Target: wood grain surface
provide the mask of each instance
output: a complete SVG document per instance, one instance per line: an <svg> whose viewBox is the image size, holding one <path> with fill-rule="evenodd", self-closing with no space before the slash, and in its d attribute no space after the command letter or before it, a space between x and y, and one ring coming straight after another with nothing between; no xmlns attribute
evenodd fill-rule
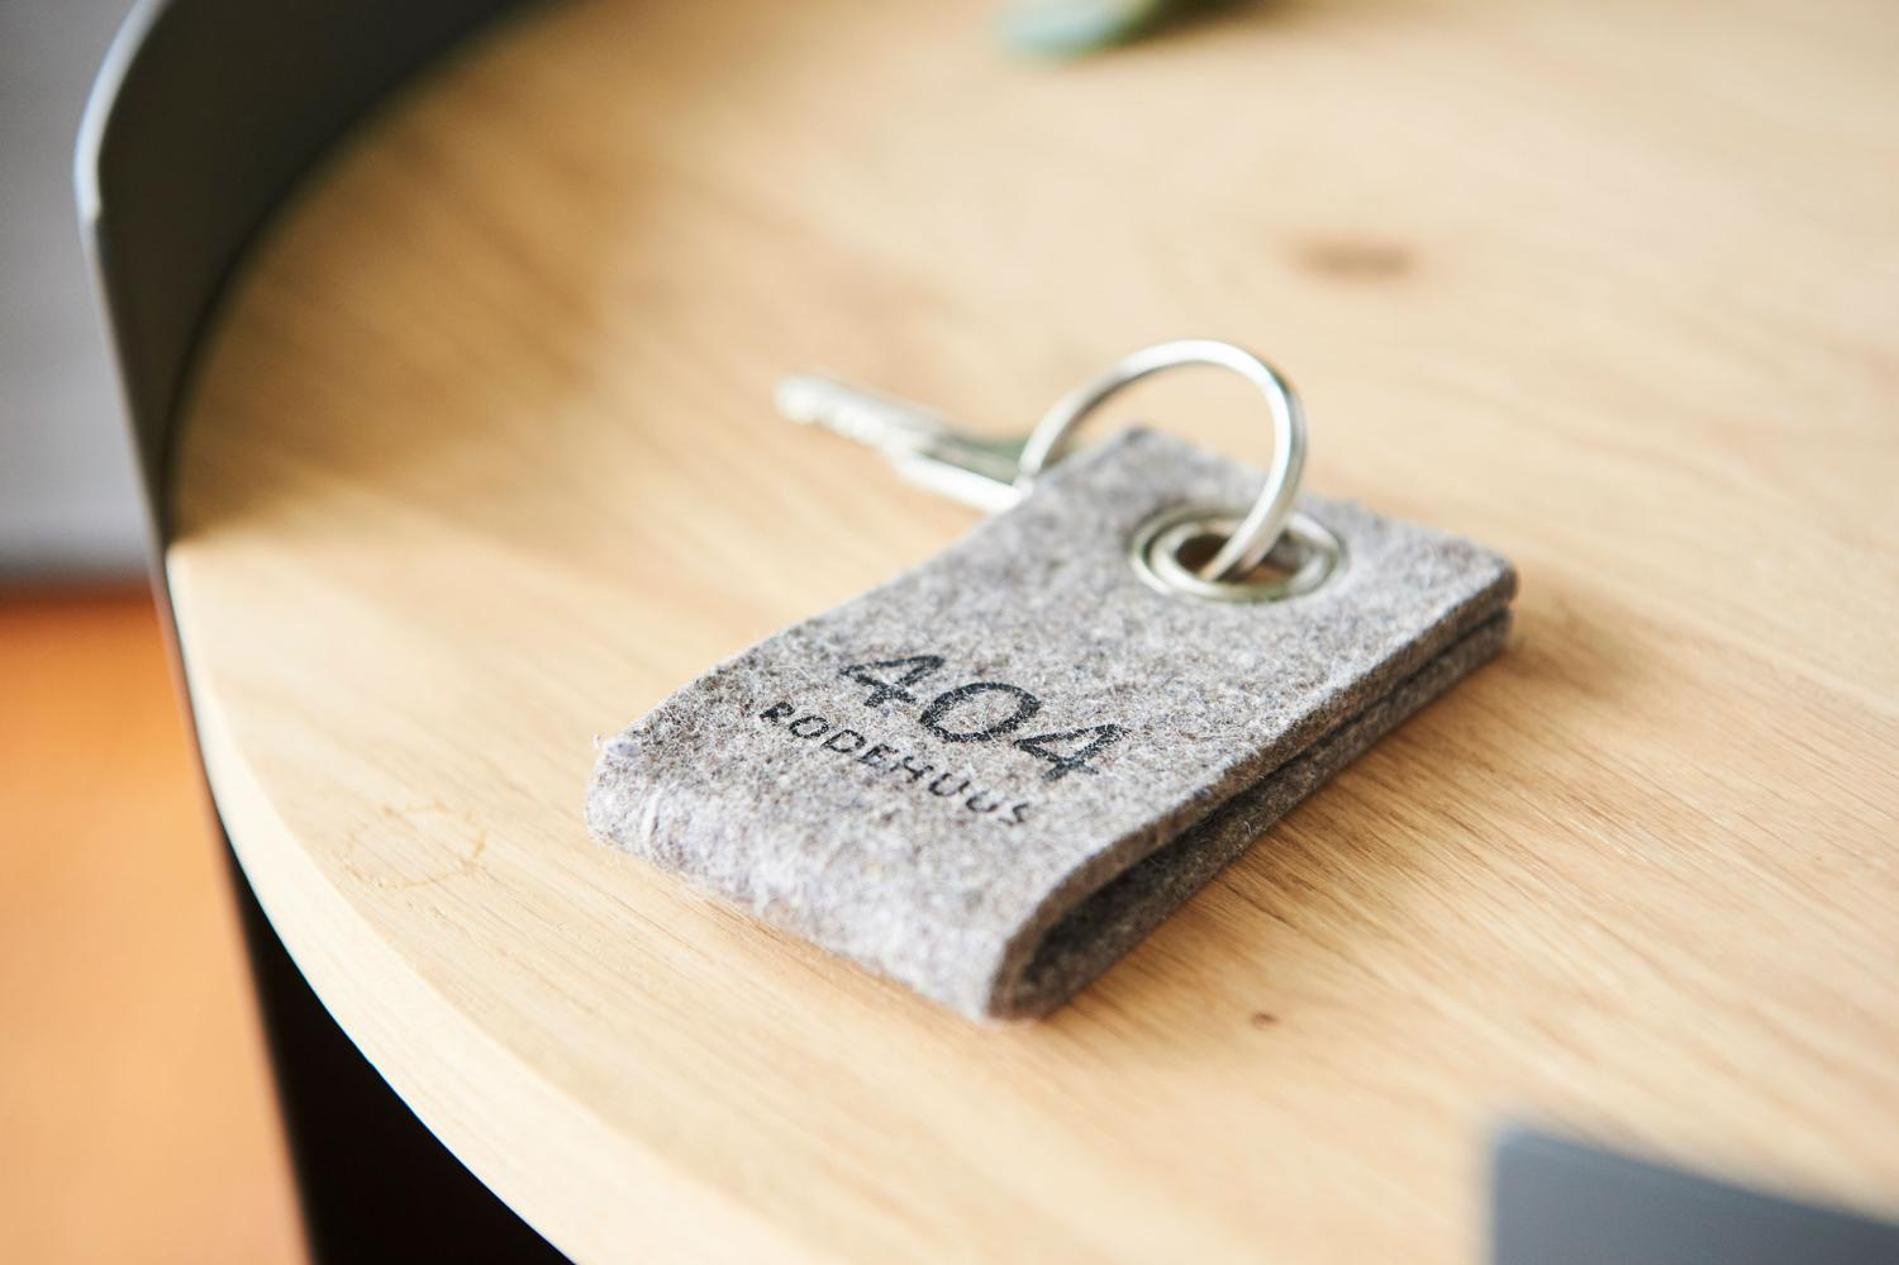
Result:
<svg viewBox="0 0 1899 1265"><path fill-rule="evenodd" d="M408 94L329 165L244 275L198 383L179 464L170 572L213 783L245 866L285 940L347 1029L442 1137L534 1224L577 1258L1463 1261L1482 1251L1484 1147L1498 1121L1529 1118L1722 1173L1886 1212L1899 1207L1899 654L1899 421L1899 13L1883 3L1293 3L1241 6L1161 39L1069 66L1006 57L976 5L635 1L560 4L502 29ZM974 520L893 480L874 457L772 415L775 376L823 366L1011 432L1119 352L1185 333L1225 336L1269 354L1301 384L1314 424L1308 486L1470 534L1514 557L1524 575L1515 645L1314 797L1074 1004L1041 1025L979 1028L746 919L585 838L578 811L593 744L718 658L928 556ZM1241 389L1214 378L1146 387L1128 413L1235 454L1264 457L1266 430Z"/></svg>

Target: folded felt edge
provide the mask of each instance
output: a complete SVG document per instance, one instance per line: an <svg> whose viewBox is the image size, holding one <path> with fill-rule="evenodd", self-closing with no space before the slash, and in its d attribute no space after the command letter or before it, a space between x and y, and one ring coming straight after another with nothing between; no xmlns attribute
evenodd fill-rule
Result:
<svg viewBox="0 0 1899 1265"><path fill-rule="evenodd" d="M1141 841L1130 838L1054 889L1008 944L992 976L987 1002L973 1017L996 1020L1037 1018L1053 1011L1107 970L1291 809L1367 749L1503 649L1512 620L1508 605L1498 605L1437 655L1269 775L1240 791L1182 832L1143 852ZM1505 601L1514 590L1514 574L1499 591Z"/></svg>

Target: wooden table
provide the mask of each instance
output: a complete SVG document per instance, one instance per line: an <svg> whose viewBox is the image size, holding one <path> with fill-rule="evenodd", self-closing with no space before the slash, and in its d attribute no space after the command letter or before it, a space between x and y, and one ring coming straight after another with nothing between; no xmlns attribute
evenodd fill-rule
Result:
<svg viewBox="0 0 1899 1265"><path fill-rule="evenodd" d="M190 404L167 561L208 767L234 845L275 926L333 1013L436 1133L533 1224L578 1258L1470 1260L1481 1250L1485 1138L1500 1120L1528 1117L1712 1170L1883 1210L1899 1204L1899 654L1899 420L1899 14L1883 4L1259 4L1072 66L1011 59L994 47L983 6L635 0L554 6L497 31L383 113L283 218L231 300ZM578 810L594 744L716 659L929 555L974 520L891 479L873 456L773 416L776 375L823 365L1010 431L1123 350L1193 332L1259 348L1299 381L1314 419L1308 486L1471 534L1513 556L1524 576L1513 648L1314 797L1075 1003L1040 1025L979 1028L737 914L586 838ZM1266 438L1243 390L1217 379L1152 387L1137 412L1221 450L1263 458Z"/></svg>

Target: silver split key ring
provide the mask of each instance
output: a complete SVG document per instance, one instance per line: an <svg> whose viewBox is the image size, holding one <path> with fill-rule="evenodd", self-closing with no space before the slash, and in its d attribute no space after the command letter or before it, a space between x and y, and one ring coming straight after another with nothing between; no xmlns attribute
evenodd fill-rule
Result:
<svg viewBox="0 0 1899 1265"><path fill-rule="evenodd" d="M1308 428L1295 390L1268 362L1231 342L1194 338L1159 343L1121 358L1104 373L1059 398L1022 441L989 440L966 435L928 409L822 377L801 375L781 381L777 394L779 409L794 420L818 423L882 450L908 480L993 512L1007 507L1029 492L1038 478L1064 455L1075 428L1112 396L1141 379L1171 368L1201 365L1229 369L1251 382L1266 399L1273 427L1273 452L1264 485L1250 508L1242 512L1226 506L1188 506L1169 509L1141 524L1130 543L1131 561L1144 582L1162 591L1230 602L1274 601L1309 593L1336 571L1344 556L1341 544L1328 529L1293 509L1305 460ZM1254 576L1268 560L1284 564L1276 575Z"/></svg>
<svg viewBox="0 0 1899 1265"><path fill-rule="evenodd" d="M1208 582L1231 581L1256 568L1278 541L1287 524L1303 470L1307 440L1306 422L1296 392L1267 361L1231 343L1209 339L1180 339L1151 346L1121 358L1097 379L1079 386L1058 400L1039 420L1023 448L1015 482L1025 493L1063 446L1074 429L1109 398L1138 381L1168 369L1196 365L1226 368L1244 377L1265 396L1273 425L1273 455L1264 486L1250 509L1211 558L1195 569L1196 576Z"/></svg>

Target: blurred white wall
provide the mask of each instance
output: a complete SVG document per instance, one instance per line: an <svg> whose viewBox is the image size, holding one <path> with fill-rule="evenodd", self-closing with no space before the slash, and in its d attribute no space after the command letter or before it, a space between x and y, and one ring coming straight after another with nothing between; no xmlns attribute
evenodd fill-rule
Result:
<svg viewBox="0 0 1899 1265"><path fill-rule="evenodd" d="M76 226L71 174L74 142L90 81L130 0L0 0L0 575L81 575L134 571L143 565L143 528L120 401Z"/></svg>

